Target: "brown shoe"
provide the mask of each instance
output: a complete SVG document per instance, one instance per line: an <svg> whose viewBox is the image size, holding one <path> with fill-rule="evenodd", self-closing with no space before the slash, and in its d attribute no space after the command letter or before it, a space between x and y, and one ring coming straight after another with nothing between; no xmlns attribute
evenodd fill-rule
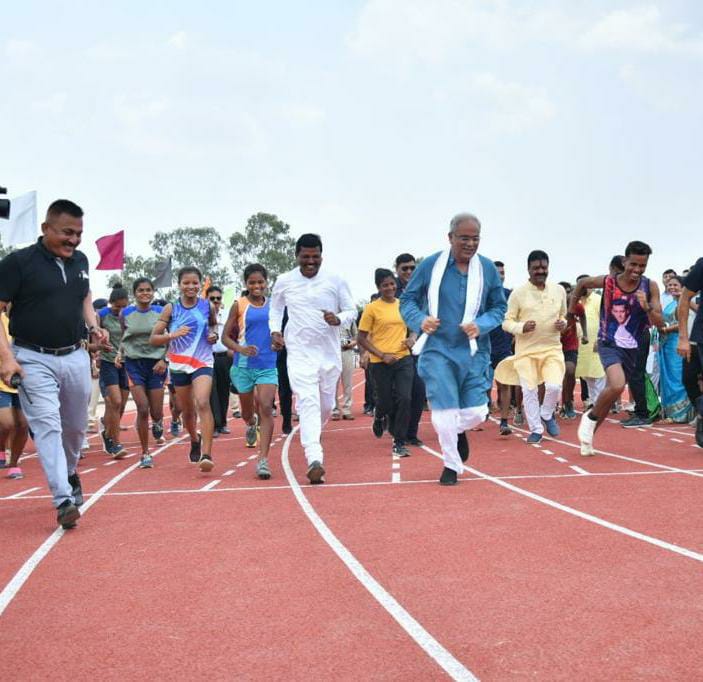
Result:
<svg viewBox="0 0 703 682"><path fill-rule="evenodd" d="M350 414L345 414L342 416L343 420L353 420L355 419L354 415Z"/></svg>
<svg viewBox="0 0 703 682"><path fill-rule="evenodd" d="M319 461L315 460L309 465L307 472L307 476L311 484L319 484L324 483L324 479L325 469Z"/></svg>

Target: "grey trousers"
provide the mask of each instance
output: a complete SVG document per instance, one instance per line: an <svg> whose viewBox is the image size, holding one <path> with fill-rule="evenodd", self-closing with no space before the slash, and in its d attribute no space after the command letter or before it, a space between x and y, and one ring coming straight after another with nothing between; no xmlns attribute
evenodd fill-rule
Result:
<svg viewBox="0 0 703 682"><path fill-rule="evenodd" d="M17 360L26 374L19 391L20 402L33 436L41 464L44 470L53 499L53 503L57 507L66 500L74 501L68 476L75 473L87 427L87 411L91 390L90 360L87 351L80 349L67 355L58 357L15 346L14 350Z"/></svg>

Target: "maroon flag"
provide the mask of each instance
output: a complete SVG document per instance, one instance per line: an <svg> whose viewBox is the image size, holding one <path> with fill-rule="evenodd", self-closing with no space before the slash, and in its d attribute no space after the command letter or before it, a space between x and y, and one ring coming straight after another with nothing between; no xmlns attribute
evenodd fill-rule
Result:
<svg viewBox="0 0 703 682"><path fill-rule="evenodd" d="M96 240L96 245L100 255L100 261L96 267L95 270L122 270L124 263L124 229L114 234L105 236Z"/></svg>

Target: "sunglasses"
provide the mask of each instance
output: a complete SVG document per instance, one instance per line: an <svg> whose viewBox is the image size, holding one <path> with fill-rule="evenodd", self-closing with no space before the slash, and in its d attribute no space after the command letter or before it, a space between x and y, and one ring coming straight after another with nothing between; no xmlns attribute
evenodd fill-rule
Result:
<svg viewBox="0 0 703 682"><path fill-rule="evenodd" d="M402 271L414 271L416 267L415 265L409 265L407 266L401 266L400 269Z"/></svg>
<svg viewBox="0 0 703 682"><path fill-rule="evenodd" d="M220 301L222 300L222 297L211 296L210 298L209 296L209 300L213 302Z"/></svg>

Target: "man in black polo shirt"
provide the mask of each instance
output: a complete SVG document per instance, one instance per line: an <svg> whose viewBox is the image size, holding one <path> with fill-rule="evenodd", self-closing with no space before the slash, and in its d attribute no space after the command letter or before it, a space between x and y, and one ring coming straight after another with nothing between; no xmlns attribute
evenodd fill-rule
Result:
<svg viewBox="0 0 703 682"><path fill-rule="evenodd" d="M76 468L87 425L87 409L91 388L90 359L81 343L87 326L95 342L108 346L107 332L98 326L91 299L86 255L77 250L83 231L81 208L68 200L59 200L50 205L42 228L43 236L32 246L13 252L0 262L0 309L6 309L11 302L10 333L14 339L13 348L0 326L0 367L3 380L9 384L15 373L21 380L19 394L58 513L57 521L64 528L74 528L80 515L78 508L84 500Z"/></svg>

